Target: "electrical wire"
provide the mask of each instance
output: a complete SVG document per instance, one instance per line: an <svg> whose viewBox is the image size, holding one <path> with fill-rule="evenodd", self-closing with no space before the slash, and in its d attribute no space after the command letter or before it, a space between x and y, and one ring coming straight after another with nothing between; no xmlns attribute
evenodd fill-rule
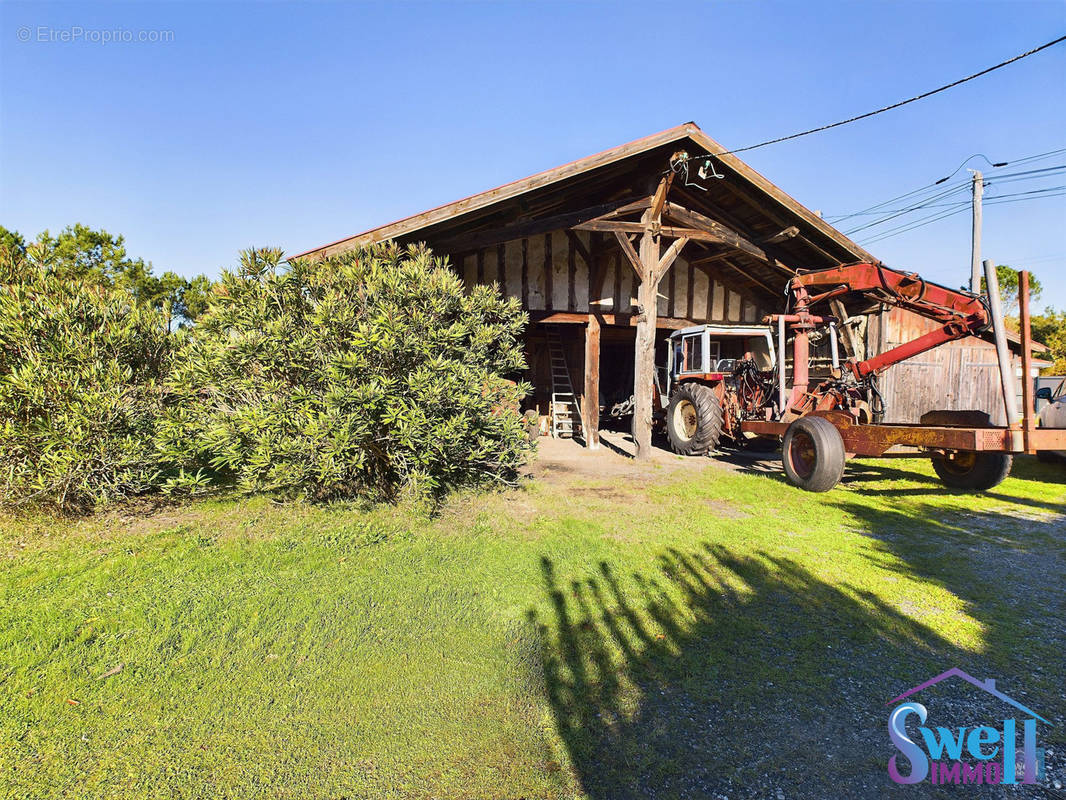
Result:
<svg viewBox="0 0 1066 800"><path fill-rule="evenodd" d="M854 233L882 224L907 213L927 207L928 203L941 199L965 190L966 186L957 186L959 187L950 188L924 200L920 203L887 216L881 219L874 221L853 229L846 231L845 234L849 236Z"/></svg>
<svg viewBox="0 0 1066 800"><path fill-rule="evenodd" d="M863 241L861 245L866 246L925 226L969 210L970 203L966 202L959 208L944 212L937 213L911 221L907 224L878 233L875 237ZM1051 187L1045 195L1027 197L1003 196L987 201L985 205L999 205L1056 197L1066 196L1066 187ZM1026 192L1018 195L1030 194ZM1055 193L1051 193L1054 189Z"/></svg>
<svg viewBox="0 0 1066 800"><path fill-rule="evenodd" d="M995 71L1065 41L1066 34L990 67L934 89L895 103L847 119L740 148L711 155L716 157L744 152L787 141L842 126L892 110L942 92ZM685 160L707 158L706 154L699 156L689 156Z"/></svg>
<svg viewBox="0 0 1066 800"><path fill-rule="evenodd" d="M826 215L826 220L836 225L841 222L859 216L893 213L891 209L884 209L884 206L909 198L929 190L937 190L943 182L939 181L918 188L858 211L840 215ZM1066 152L1066 147L1055 150L1024 157L1005 162L1012 166L1020 166ZM994 180L998 181L1005 177L1035 174L1063 169L1066 165L1062 165L1054 167L1020 172L1014 172L988 176L985 181L986 187ZM970 179L943 187L947 189L956 186L969 186L973 183Z"/></svg>
<svg viewBox="0 0 1066 800"><path fill-rule="evenodd" d="M914 210L928 208L940 208L955 207L965 205L970 206L972 201L968 199L949 203L929 203L919 206L902 209L891 209L871 213L881 213L908 212ZM1004 195L988 195L994 198L1012 197L1021 194L1033 194L1051 191L1057 189L1066 189L1066 185L1058 187L1052 187L1025 192L1015 193ZM992 201L986 200L987 203Z"/></svg>

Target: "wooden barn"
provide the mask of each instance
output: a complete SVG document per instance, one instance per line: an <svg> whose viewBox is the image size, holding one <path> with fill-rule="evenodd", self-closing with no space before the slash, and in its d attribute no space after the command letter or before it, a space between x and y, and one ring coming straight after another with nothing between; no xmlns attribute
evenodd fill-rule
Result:
<svg viewBox="0 0 1066 800"><path fill-rule="evenodd" d="M554 401L559 428L578 434L593 448L598 444L600 409L621 408L632 396L635 401L634 434L640 452L650 444L651 390L655 362L662 364L665 338L674 330L702 323L759 325L765 314L780 310L785 284L797 270L812 270L855 261L877 259L722 147L692 122L303 253L307 257L320 257L376 241L425 242L439 255L445 255L468 286L497 283L501 292L520 298L530 317L526 346L530 381L536 390L529 403L547 418ZM833 314L850 322L844 326L843 345L847 355L878 353L906 330L909 312L869 315L837 306ZM900 399L908 415L930 409L914 409L914 387L891 384L885 398L891 414ZM967 383L974 377L960 360L957 375L925 374L930 396L950 382ZM720 357L739 356L737 339L722 339ZM932 407L953 407L945 400Z"/></svg>

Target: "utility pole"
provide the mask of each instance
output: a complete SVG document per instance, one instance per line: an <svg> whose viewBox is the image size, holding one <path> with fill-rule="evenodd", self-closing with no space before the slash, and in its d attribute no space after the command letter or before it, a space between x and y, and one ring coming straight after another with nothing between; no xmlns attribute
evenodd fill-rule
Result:
<svg viewBox="0 0 1066 800"><path fill-rule="evenodd" d="M970 290L974 293L980 293L981 283L981 243L982 219L983 175L979 170L970 170L972 174L972 244Z"/></svg>

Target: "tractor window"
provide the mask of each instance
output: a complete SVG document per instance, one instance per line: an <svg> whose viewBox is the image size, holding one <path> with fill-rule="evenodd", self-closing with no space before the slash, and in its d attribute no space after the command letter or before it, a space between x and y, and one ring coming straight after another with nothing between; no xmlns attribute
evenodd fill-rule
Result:
<svg viewBox="0 0 1066 800"><path fill-rule="evenodd" d="M703 372L703 364L702 334L695 334L684 337L682 349L683 353L681 371L686 372Z"/></svg>
<svg viewBox="0 0 1066 800"><path fill-rule="evenodd" d="M751 353L757 368L761 371L767 371L773 368L768 342L765 337L749 337L746 342L747 351Z"/></svg>

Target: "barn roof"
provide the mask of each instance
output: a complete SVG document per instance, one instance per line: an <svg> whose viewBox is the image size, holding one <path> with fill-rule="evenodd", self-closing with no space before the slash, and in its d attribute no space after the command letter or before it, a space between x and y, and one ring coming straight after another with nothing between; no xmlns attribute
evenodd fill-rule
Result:
<svg viewBox="0 0 1066 800"><path fill-rule="evenodd" d="M458 253L556 227L572 227L628 200L648 195L661 176L670 169L671 157L682 151L690 155L693 174L673 182L670 199L727 227L769 254L768 258L705 242L692 243L687 258L713 260L738 273L737 277L766 294L778 297L786 279L795 269L816 269L858 260L877 261L873 256L734 155L691 122L670 129L301 253L300 256L323 257L364 244L391 239L403 242L424 241L441 253ZM695 178L695 166L705 155L713 155L712 166L718 177Z"/></svg>

